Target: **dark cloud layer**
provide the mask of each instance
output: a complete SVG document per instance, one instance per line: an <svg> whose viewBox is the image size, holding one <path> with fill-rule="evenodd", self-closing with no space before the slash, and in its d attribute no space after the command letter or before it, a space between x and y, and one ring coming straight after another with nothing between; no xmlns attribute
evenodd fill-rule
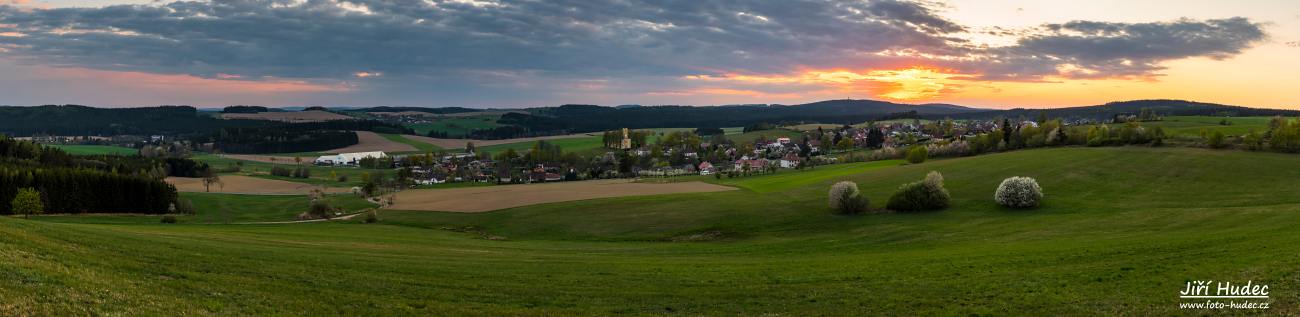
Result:
<svg viewBox="0 0 1300 317"><path fill-rule="evenodd" d="M343 80L362 72L383 73L385 78L428 79L485 76L522 76L571 80L619 76L672 76L725 72L781 73L804 67L868 68L913 63L940 65L969 72L987 80L1041 80L1044 76L1091 77L1135 77L1155 75L1163 61L1193 57L1228 58L1267 38L1260 23L1243 18L1142 23L1070 22L1019 32L1024 35L1013 46L989 48L970 44L961 37L971 30L945 18L925 4L898 0L860 1L785 0L779 1L688 0L684 1L621 0L500 1L395 0L218 0L83 8L39 9L0 5L0 33L18 33L23 36L0 36L0 55L33 64L216 77L220 74Z"/></svg>

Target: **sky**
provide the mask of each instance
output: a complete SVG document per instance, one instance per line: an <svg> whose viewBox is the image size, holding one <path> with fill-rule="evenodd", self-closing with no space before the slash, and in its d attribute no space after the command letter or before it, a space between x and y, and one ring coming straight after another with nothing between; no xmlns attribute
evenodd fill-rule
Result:
<svg viewBox="0 0 1300 317"><path fill-rule="evenodd" d="M1300 1L1156 1L872 0L868 1L596 0L520 1L474 0L228 0L200 1L104 0L0 0L0 105L78 104L110 107L167 105L362 106L450 106L508 108L569 104L648 105L796 104L831 99L874 99L905 103L948 103L989 108L1082 106L1137 99L1180 99L1257 107L1300 109L1300 61Z"/></svg>

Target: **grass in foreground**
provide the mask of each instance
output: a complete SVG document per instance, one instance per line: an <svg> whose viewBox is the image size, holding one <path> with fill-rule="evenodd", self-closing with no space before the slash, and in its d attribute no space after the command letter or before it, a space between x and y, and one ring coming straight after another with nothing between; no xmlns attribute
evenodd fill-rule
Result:
<svg viewBox="0 0 1300 317"><path fill-rule="evenodd" d="M0 217L0 315L145 314L465 315L609 315L613 314L812 315L1179 315L1177 293L1187 280L1251 281L1271 285L1271 315L1299 314L1300 242L1300 196L1294 195L1294 180L1300 178L1300 160L1285 154L1131 147L1127 148L1059 148L1022 151L874 169L762 193L753 191L618 198L549 204L478 214L384 211L381 224L339 223L295 225L235 226L62 224ZM897 185L919 179L930 170L943 172L955 207L936 213L836 216L825 207L826 187L837 180L855 180L877 207ZM1048 195L1038 210L1006 210L993 204L991 194L1003 177L1036 176ZM707 242L665 242L707 231L721 234ZM483 234L507 237L504 241L481 239Z"/></svg>

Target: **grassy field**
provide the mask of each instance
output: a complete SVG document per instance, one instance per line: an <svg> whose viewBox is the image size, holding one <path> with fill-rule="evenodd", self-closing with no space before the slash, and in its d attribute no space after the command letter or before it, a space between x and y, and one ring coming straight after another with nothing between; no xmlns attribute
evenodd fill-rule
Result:
<svg viewBox="0 0 1300 317"><path fill-rule="evenodd" d="M1165 118L1161 121L1141 123L1145 126L1159 126L1163 128L1166 134L1172 136L1198 137L1203 129L1212 132L1217 130L1222 132L1226 135L1244 135L1253 130L1261 133L1268 132L1270 117L1226 117L1204 116L1171 116ZM1230 124L1225 126L1219 123L1226 119Z"/></svg>
<svg viewBox="0 0 1300 317"><path fill-rule="evenodd" d="M290 161L281 164L233 159L210 154L200 154L193 157L195 161L205 162L214 167L220 169L235 165L242 162L242 167L240 172L226 174L244 175L263 178L282 180L335 187L352 187L362 184L361 175L367 173L372 174L379 173L392 174L392 171L379 169L369 169L349 167L316 166L308 164L297 165ZM305 167L311 170L311 177L306 179L274 176L269 174L274 166L293 168L300 166ZM349 177L346 182L340 182L330 175ZM304 157L305 162L314 160L314 157Z"/></svg>
<svg viewBox="0 0 1300 317"><path fill-rule="evenodd" d="M781 170L776 174L737 178L723 178L713 182L715 183L743 188L760 193L764 193L790 189L805 186L885 167L896 166L902 164L903 160L885 160L870 162L838 164L822 166L802 171Z"/></svg>
<svg viewBox="0 0 1300 317"><path fill-rule="evenodd" d="M0 217L0 315L153 315L187 313L198 315L613 315L1179 315L1177 292L1190 280L1240 281L1271 285L1268 315L1300 315L1300 196L1294 193L1300 162L1294 155L1180 148L1123 147L1039 149L894 166L848 165L840 172L827 165L814 170L720 181L748 189L719 193L616 198L537 205L479 214L385 211L379 224L333 223L252 226L58 223ZM954 206L945 212L837 216L824 207L827 187L836 180L855 180L877 208L899 184L921 179L931 169L944 173ZM1037 210L1008 210L995 205L990 196L1001 179L1015 175L1037 177L1048 196Z"/></svg>
<svg viewBox="0 0 1300 317"><path fill-rule="evenodd" d="M401 135L395 134L379 134L383 137L391 141L406 144L416 148L418 150L412 153L420 154L434 152L440 150L438 146L405 138Z"/></svg>
<svg viewBox="0 0 1300 317"><path fill-rule="evenodd" d="M587 153L599 150L603 148L603 142L600 136L586 137L546 140L546 142L560 146L566 152L572 152ZM485 151L493 154L493 155L501 153L509 149L513 149L519 153L528 152L537 141L529 141L527 142L519 142L478 147L478 151L482 152Z"/></svg>
<svg viewBox="0 0 1300 317"><path fill-rule="evenodd" d="M48 146L60 149L70 154L77 155L134 155L140 152L136 149L117 146L95 145L48 145Z"/></svg>
<svg viewBox="0 0 1300 317"><path fill-rule="evenodd" d="M480 129L488 129L500 126L496 121L500 118L500 115L491 115L487 116L457 117L443 117L437 118L435 122L407 125L420 135L426 135L431 131L435 130L448 133L449 136L455 138L463 136L471 130Z"/></svg>

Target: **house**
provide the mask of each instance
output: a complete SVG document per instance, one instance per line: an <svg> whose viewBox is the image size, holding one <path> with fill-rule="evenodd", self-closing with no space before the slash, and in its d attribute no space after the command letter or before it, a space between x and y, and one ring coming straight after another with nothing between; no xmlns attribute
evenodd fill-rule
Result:
<svg viewBox="0 0 1300 317"><path fill-rule="evenodd" d="M382 151L372 151L370 152L342 153L334 155L319 156L315 161L315 164L320 165L354 165L364 158L384 158L388 156Z"/></svg>
<svg viewBox="0 0 1300 317"><path fill-rule="evenodd" d="M734 169L739 170L744 170L746 166L750 171L761 170L766 168L768 161L764 159L743 159L735 161Z"/></svg>
<svg viewBox="0 0 1300 317"><path fill-rule="evenodd" d="M781 158L779 163L781 168L794 168L798 166L802 160L799 156L792 152L787 154Z"/></svg>
<svg viewBox="0 0 1300 317"><path fill-rule="evenodd" d="M716 173L715 167L709 162L703 162L698 165L699 175L710 175Z"/></svg>
<svg viewBox="0 0 1300 317"><path fill-rule="evenodd" d="M441 184L446 182L446 177L440 177L434 176L428 178L416 179L415 182L420 185L424 185Z"/></svg>

